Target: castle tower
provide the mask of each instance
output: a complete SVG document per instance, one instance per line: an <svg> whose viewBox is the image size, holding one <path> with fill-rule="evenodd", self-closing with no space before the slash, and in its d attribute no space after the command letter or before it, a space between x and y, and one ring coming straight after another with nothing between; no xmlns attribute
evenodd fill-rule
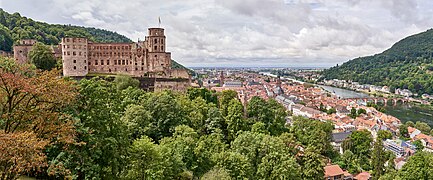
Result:
<svg viewBox="0 0 433 180"><path fill-rule="evenodd" d="M62 53L63 75L66 76L84 76L88 74L88 58L87 54L88 50L88 42L86 38L62 38L61 46L62 48Z"/></svg>
<svg viewBox="0 0 433 180"><path fill-rule="evenodd" d="M149 28L148 31L148 36L144 39L146 39L146 43L147 59L148 60L152 63L149 68L151 71L158 72L164 72L170 69L171 65L171 53L166 52L166 37L164 34L164 29L162 28Z"/></svg>

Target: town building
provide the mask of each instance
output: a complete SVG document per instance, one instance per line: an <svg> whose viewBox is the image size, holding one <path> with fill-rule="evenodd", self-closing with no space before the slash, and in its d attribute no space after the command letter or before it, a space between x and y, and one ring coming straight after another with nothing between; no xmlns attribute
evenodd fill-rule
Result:
<svg viewBox="0 0 433 180"><path fill-rule="evenodd" d="M352 180L353 178L353 176L349 173L347 171L343 171L339 166L340 165L328 165L324 167L324 172L325 174L324 179L327 180Z"/></svg>

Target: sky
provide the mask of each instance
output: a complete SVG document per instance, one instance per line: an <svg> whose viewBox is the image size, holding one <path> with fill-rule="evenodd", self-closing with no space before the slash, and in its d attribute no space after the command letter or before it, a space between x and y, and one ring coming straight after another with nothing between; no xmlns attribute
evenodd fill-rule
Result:
<svg viewBox="0 0 433 180"><path fill-rule="evenodd" d="M0 0L0 7L9 13L18 12L22 15L38 21L60 24L68 24L100 28L114 31L126 36L134 41L144 38L149 27L158 27L158 18L161 17L161 27L165 28L167 39L167 51L171 51L173 59L189 67L199 67L203 66L214 67L328 67L336 65L357 57L377 54L389 48L396 42L407 36L425 31L433 27L433 1L429 0L121 0Z"/></svg>

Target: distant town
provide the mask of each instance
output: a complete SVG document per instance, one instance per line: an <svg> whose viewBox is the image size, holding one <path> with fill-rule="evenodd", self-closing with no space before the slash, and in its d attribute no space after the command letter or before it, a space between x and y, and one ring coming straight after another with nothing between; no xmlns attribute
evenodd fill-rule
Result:
<svg viewBox="0 0 433 180"><path fill-rule="evenodd" d="M352 82L343 80L325 80L318 83L318 85L307 82L316 82L320 77L319 73L320 69L258 68L195 68L196 76L200 81L196 80L193 86L198 87L204 87L217 92L221 92L225 90L233 90L238 93L238 97L245 106L253 96L258 96L264 99L268 99L273 98L283 105L293 116L301 116L322 121L332 122L335 128L332 135L332 144L337 152L344 153L341 144L354 130L368 130L376 140L378 130L386 130L391 132L393 137L383 142L386 149L393 152L397 157L395 160L396 169L400 169L405 163L408 157L414 154L416 150L416 146L411 143L420 140L424 146L424 151L433 152L433 137L422 133L417 129L412 127L408 127L409 139L401 139L398 136L402 122L397 118L382 112L377 105L379 103L392 106L397 104L408 103L415 103L430 104L431 95L423 94L422 99L414 98L415 94L406 89L395 89L394 94L390 91L389 87L385 86L363 85L356 82ZM338 87L372 95L358 98L345 98L324 89L321 85ZM291 117L287 117L287 123L291 124ZM281 77L275 74L282 74L290 76ZM329 166L329 168L335 168L335 166Z"/></svg>

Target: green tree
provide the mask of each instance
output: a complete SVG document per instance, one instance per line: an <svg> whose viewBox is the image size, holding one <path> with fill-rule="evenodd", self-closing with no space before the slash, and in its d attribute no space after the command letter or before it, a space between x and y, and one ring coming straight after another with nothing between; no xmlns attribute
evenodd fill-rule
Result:
<svg viewBox="0 0 433 180"><path fill-rule="evenodd" d="M414 154L416 155L411 156L407 162L398 173L399 178L406 180L431 179L433 179L433 157L432 153L426 152L418 152Z"/></svg>
<svg viewBox="0 0 433 180"><path fill-rule="evenodd" d="M236 99L232 99L229 103L227 114L226 118L225 119L227 124L228 138L229 141L233 140L237 136L237 132L240 131L245 130L249 130L249 124L243 116L243 107L241 103Z"/></svg>
<svg viewBox="0 0 433 180"><path fill-rule="evenodd" d="M419 130L423 133L426 134L430 133L431 128L428 124L423 122L417 121L415 125L415 128Z"/></svg>
<svg viewBox="0 0 433 180"><path fill-rule="evenodd" d="M229 175L228 171L223 168L213 168L205 174L199 179L204 180L231 180L230 173Z"/></svg>
<svg viewBox="0 0 433 180"><path fill-rule="evenodd" d="M357 111L353 106L349 115L351 118L356 118L358 116Z"/></svg>
<svg viewBox="0 0 433 180"><path fill-rule="evenodd" d="M149 126L148 135L150 137L156 141L158 141L164 137L171 136L174 131L175 127L182 124L189 124L188 120L187 115L180 102L180 98L172 92L168 91L164 91L157 93L155 93L144 101L143 105L147 111L149 111L153 119Z"/></svg>
<svg viewBox="0 0 433 180"><path fill-rule="evenodd" d="M366 114L367 113L365 109L361 108L359 108L357 113L358 115L358 116L362 114Z"/></svg>
<svg viewBox="0 0 433 180"><path fill-rule="evenodd" d="M417 140L413 142L413 145L417 148L415 149L419 152L423 150L424 148L424 146L422 142L420 141L422 140Z"/></svg>
<svg viewBox="0 0 433 180"><path fill-rule="evenodd" d="M221 111L221 113L223 117L227 116L229 104L232 99L237 99L237 92L232 90L225 90L221 92L221 94L217 97L219 97L218 101L219 103L219 107Z"/></svg>
<svg viewBox="0 0 433 180"><path fill-rule="evenodd" d="M160 170L164 168L162 158L163 158L159 151L158 145L154 144L150 138L143 136L142 138L135 140L129 149L129 160L130 160L125 172L124 178L129 179L164 179L162 171Z"/></svg>
<svg viewBox="0 0 433 180"><path fill-rule="evenodd" d="M382 140L391 139L392 137L392 133L390 131L384 130L379 130L377 133L378 140Z"/></svg>
<svg viewBox="0 0 433 180"><path fill-rule="evenodd" d="M292 121L293 123L290 131L293 132L297 140L302 144L306 146L312 146L317 150L323 155L331 155L333 152L333 148L331 144L330 145L332 131L334 126L328 122L326 123L319 121L301 117L294 117Z"/></svg>
<svg viewBox="0 0 433 180"><path fill-rule="evenodd" d="M217 164L216 167L226 169L232 178L237 179L248 179L253 178L252 173L252 168L249 162L248 163L248 158L239 153L233 152L226 152L228 151L220 153L216 156L216 160Z"/></svg>
<svg viewBox="0 0 433 180"><path fill-rule="evenodd" d="M401 137L407 138L409 137L408 126L404 124L403 124L399 126L399 133Z"/></svg>
<svg viewBox="0 0 433 180"><path fill-rule="evenodd" d="M316 151L313 148L309 147L305 150L303 157L302 155L300 162L301 160L302 171L302 175L303 179L323 179L324 175L324 171L325 163L323 160L323 158L320 154L320 152Z"/></svg>
<svg viewBox="0 0 433 180"><path fill-rule="evenodd" d="M117 75L114 80L113 82L116 84L118 90L122 90L127 88L129 87L133 87L138 88L140 84L139 80L135 79L130 76L124 75Z"/></svg>
<svg viewBox="0 0 433 180"><path fill-rule="evenodd" d="M13 40L10 33L9 29L1 24L0 25L0 50L6 51L10 51L12 50ZM1 14L0 17L1 19Z"/></svg>
<svg viewBox="0 0 433 180"><path fill-rule="evenodd" d="M226 129L227 125L218 108L214 107L210 107L208 111L207 118L205 124L207 132L207 134L213 133L217 131L218 129L222 131L226 131ZM222 132L222 133L227 134L227 133Z"/></svg>
<svg viewBox="0 0 433 180"><path fill-rule="evenodd" d="M411 127L415 127L415 123L414 123L411 121L407 121L405 124L406 126Z"/></svg>
<svg viewBox="0 0 433 180"><path fill-rule="evenodd" d="M385 164L387 160L387 155L384 149L382 140L383 139L379 138L374 142L373 146L371 158L371 163L373 171L372 175L372 179L375 180L379 179L384 173L385 171Z"/></svg>
<svg viewBox="0 0 433 180"><path fill-rule="evenodd" d="M32 49L29 53L28 55L31 62L39 69L45 70L49 70L53 69L56 65L57 64L57 60L53 55L52 51L50 47L45 45L41 43L38 43L34 44Z"/></svg>
<svg viewBox="0 0 433 180"><path fill-rule="evenodd" d="M327 114L331 114L336 113L336 109L335 108L331 108L327 110Z"/></svg>
<svg viewBox="0 0 433 180"><path fill-rule="evenodd" d="M229 147L224 143L223 139L223 135L217 132L209 135L201 136L194 150L194 153L196 157L197 166L194 170L194 175L199 177L210 170L216 165L216 160L215 162L216 156L217 154L225 151Z"/></svg>
<svg viewBox="0 0 433 180"><path fill-rule="evenodd" d="M131 135L132 139L136 139L141 137L142 136L147 134L149 129L149 126L152 121L152 117L150 112L146 110L143 106L139 105L131 104L132 105L128 106L124 114L121 119L127 126Z"/></svg>
<svg viewBox="0 0 433 180"><path fill-rule="evenodd" d="M182 173L189 172L189 171L193 172L197 166L197 159L194 153L195 146L198 140L198 134L191 128L185 125L180 125L175 128L175 131L172 137L166 137L162 139L160 145L166 149L164 156L172 156L178 158L179 162L175 167L170 167L175 169L174 173L175 172L179 172L177 176L182 176Z"/></svg>
<svg viewBox="0 0 433 180"><path fill-rule="evenodd" d="M217 95L216 93L209 90L205 88L189 88L187 91L187 95L190 100L193 100L197 98L197 97L201 97L202 99L206 100L207 103L213 103L217 105L218 103Z"/></svg>
<svg viewBox="0 0 433 180"><path fill-rule="evenodd" d="M349 138L345 140L343 147L346 151L347 149L351 150L359 159L361 156L365 157L369 157L371 146L373 140L370 132L366 130L358 130L358 131L351 132L353 133L349 136Z"/></svg>

